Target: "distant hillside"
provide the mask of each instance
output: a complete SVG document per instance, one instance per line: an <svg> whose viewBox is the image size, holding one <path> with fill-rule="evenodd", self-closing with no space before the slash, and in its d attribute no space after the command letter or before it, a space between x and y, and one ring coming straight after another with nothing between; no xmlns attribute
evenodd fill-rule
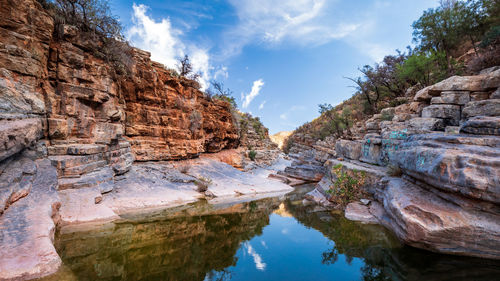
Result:
<svg viewBox="0 0 500 281"><path fill-rule="evenodd" d="M282 131L280 132L279 132L270 136L271 140L278 145L280 149L283 149L283 145L286 138L292 134L292 131Z"/></svg>

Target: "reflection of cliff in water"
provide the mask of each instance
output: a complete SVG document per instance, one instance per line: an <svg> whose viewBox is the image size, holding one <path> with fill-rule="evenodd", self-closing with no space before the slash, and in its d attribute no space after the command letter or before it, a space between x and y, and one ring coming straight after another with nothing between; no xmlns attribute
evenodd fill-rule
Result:
<svg viewBox="0 0 500 281"><path fill-rule="evenodd" d="M324 252L322 258L324 264L331 264L336 262L340 255L344 255L347 262L351 262L353 258L362 258L365 264L362 270L363 280L420 280L431 281L438 280L442 281L447 280L492 280L492 276L500 276L500 265L499 261L436 254L401 245L389 231L382 227L377 225L362 224L346 220L342 213L337 215L323 212L314 212L314 206L304 206L300 200L292 200L297 198L284 201L285 209L301 223L308 227L314 228L333 241L335 245L329 250Z"/></svg>
<svg viewBox="0 0 500 281"><path fill-rule="evenodd" d="M241 242L261 234L264 227L269 224L269 215L280 202L275 198L239 204L216 210L210 209L209 205L203 204L167 214L162 214L163 218L157 214L154 218L129 221L115 224L109 224L90 231L80 231L70 233L63 229L57 238L57 248L65 263L80 280L203 280L206 275L218 275L213 271L223 271L226 267L236 264L235 255Z"/></svg>

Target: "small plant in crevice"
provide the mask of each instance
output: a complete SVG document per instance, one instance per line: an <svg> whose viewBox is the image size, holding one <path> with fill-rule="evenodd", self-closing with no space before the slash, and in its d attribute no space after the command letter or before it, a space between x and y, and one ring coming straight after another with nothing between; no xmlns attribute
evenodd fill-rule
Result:
<svg viewBox="0 0 500 281"><path fill-rule="evenodd" d="M386 112L382 112L381 120L384 121L391 121L393 119L394 115Z"/></svg>
<svg viewBox="0 0 500 281"><path fill-rule="evenodd" d="M188 174L191 168L191 165L189 164L184 164L179 166L179 171L184 174Z"/></svg>
<svg viewBox="0 0 500 281"><path fill-rule="evenodd" d="M327 192L331 195L330 201L344 207L349 203L362 197L364 193L362 187L365 183L366 177L366 173L363 171L344 169L342 164L338 164L332 168L330 177L333 184Z"/></svg>
<svg viewBox="0 0 500 281"><path fill-rule="evenodd" d="M195 135L197 134L201 127L202 123L202 116L200 112L196 110L193 110L190 115L189 117L190 121L190 126L189 128L192 134Z"/></svg>
<svg viewBox="0 0 500 281"><path fill-rule="evenodd" d="M207 191L208 187L212 184L212 180L210 178L206 178L206 177L201 176L197 178L198 179L194 181L194 183L197 187L197 191L199 192L203 192Z"/></svg>
<svg viewBox="0 0 500 281"><path fill-rule="evenodd" d="M248 157L253 161L255 161L257 153L255 150L250 150L248 154Z"/></svg>

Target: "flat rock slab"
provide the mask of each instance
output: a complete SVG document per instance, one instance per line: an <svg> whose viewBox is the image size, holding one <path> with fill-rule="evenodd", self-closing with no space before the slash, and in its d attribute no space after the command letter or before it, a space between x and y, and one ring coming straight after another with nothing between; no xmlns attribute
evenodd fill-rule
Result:
<svg viewBox="0 0 500 281"><path fill-rule="evenodd" d="M18 279L23 280L42 277L56 272L62 263L53 245L53 238L55 226L53 219L53 204L57 202L58 198L56 190L57 180L57 173L48 160L38 160L37 165L37 172L32 184L31 190L27 196L18 200L8 208L0 218L0 280Z"/></svg>
<svg viewBox="0 0 500 281"><path fill-rule="evenodd" d="M396 164L408 175L443 191L496 204L500 203L500 138L495 136L453 135L436 133L432 134L411 135L390 157L392 162Z"/></svg>
<svg viewBox="0 0 500 281"><path fill-rule="evenodd" d="M211 180L212 184L208 186L208 190L217 197L232 196L247 194L266 193L288 191L294 190L288 185L276 180L267 179L268 174L257 171L247 172L242 172L224 163L208 159L200 159L194 162L189 174L198 178L203 177Z"/></svg>
<svg viewBox="0 0 500 281"><path fill-rule="evenodd" d="M370 211L370 206L362 204L361 202L352 202L347 205L345 211L345 217L350 220L362 222L363 223L378 224L380 223L376 216L372 214L371 209Z"/></svg>
<svg viewBox="0 0 500 281"><path fill-rule="evenodd" d="M193 202L205 197L203 193L198 192L194 181L198 178L203 177L211 180L207 191L218 198L225 197L234 197L244 195L269 194L293 191L291 187L279 181L267 178L269 171L256 170L251 172L243 172L227 164L211 159L200 159L184 161L181 165L189 166L185 174L178 172L179 161L176 165L168 162L150 162L134 164L131 171L116 180L114 191L101 195L99 188L90 188L75 190L68 190L60 191L62 203L60 212L61 218L61 223L70 225L100 223L119 219L121 214L146 210L178 206Z"/></svg>

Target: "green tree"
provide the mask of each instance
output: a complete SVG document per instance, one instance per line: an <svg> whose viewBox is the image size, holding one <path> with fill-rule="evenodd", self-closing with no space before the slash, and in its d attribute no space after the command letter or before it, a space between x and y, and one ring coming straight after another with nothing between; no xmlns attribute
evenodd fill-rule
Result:
<svg viewBox="0 0 500 281"><path fill-rule="evenodd" d="M446 1L441 2L441 6L435 9L427 9L418 20L413 23L413 37L414 42L418 43L419 47L422 51L433 52L437 53L442 52L445 54L446 62L446 68L449 75L453 74L452 55L454 50L456 50L463 40L463 33L461 29L463 26L463 21L462 2L454 1Z"/></svg>
<svg viewBox="0 0 500 281"><path fill-rule="evenodd" d="M408 56L406 60L398 69L398 75L400 79L408 82L408 84L413 85L419 84L424 87L432 84L446 77L446 68L444 69L440 67L446 59L443 52L438 53L434 52L415 52Z"/></svg>

